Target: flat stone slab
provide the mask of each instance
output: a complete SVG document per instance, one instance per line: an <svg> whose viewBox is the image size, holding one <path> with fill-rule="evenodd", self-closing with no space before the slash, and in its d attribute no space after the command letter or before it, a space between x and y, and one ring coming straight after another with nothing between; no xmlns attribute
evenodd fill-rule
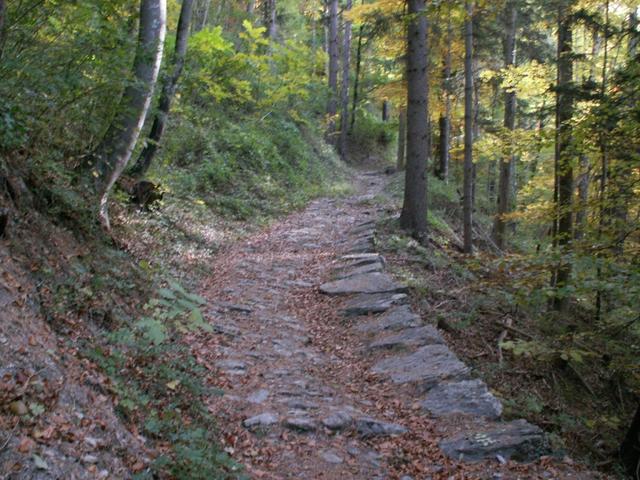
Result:
<svg viewBox="0 0 640 480"><path fill-rule="evenodd" d="M357 275L345 279L333 281L323 284L320 288L320 292L331 295L346 295L364 293L368 294L385 293L402 293L408 291L407 286L396 282L390 275L382 273L369 273L365 274Z"/></svg>
<svg viewBox="0 0 640 480"><path fill-rule="evenodd" d="M308 432L315 431L317 427L316 422L312 419L308 417L290 417L284 420L284 426L292 430L303 432Z"/></svg>
<svg viewBox="0 0 640 480"><path fill-rule="evenodd" d="M247 401L251 403L258 404L264 403L268 398L269 396L269 391L265 389L259 389L247 396Z"/></svg>
<svg viewBox="0 0 640 480"><path fill-rule="evenodd" d="M506 459L524 462L533 461L550 451L543 431L538 427L523 420L516 420L508 423L497 424L495 428L481 432L472 432L440 442L440 447L445 454L451 458L471 462L475 462L490 458L494 458L498 455Z"/></svg>
<svg viewBox="0 0 640 480"><path fill-rule="evenodd" d="M391 308L381 315L371 320L355 326L358 331L369 333L376 333L386 331L391 331L422 326L423 323L419 315L414 313L409 305L399 305Z"/></svg>
<svg viewBox="0 0 640 480"><path fill-rule="evenodd" d="M426 325L421 327L411 328L404 329L397 333L386 335L375 340L369 344L368 349L370 350L417 347L428 345L445 344L444 340L436 327L430 325Z"/></svg>
<svg viewBox="0 0 640 480"><path fill-rule="evenodd" d="M366 274L371 273L377 273L382 272L384 268L381 262L375 262L356 267L348 267L340 270L336 272L335 277L337 279L344 279L358 275Z"/></svg>
<svg viewBox="0 0 640 480"><path fill-rule="evenodd" d="M348 301L342 311L342 314L347 317L352 316L367 315L371 313L381 313L389 310L392 306L404 303L408 295L404 294L361 294Z"/></svg>
<svg viewBox="0 0 640 480"><path fill-rule="evenodd" d="M327 428L331 430L341 430L346 428L350 426L353 421L353 417L348 412L344 411L337 411L322 420L322 424Z"/></svg>
<svg viewBox="0 0 640 480"><path fill-rule="evenodd" d="M377 253L358 253L356 254L349 254L341 256L339 260L343 261L354 262L371 262L380 261L384 264L384 257Z"/></svg>
<svg viewBox="0 0 640 480"><path fill-rule="evenodd" d="M407 355L389 357L380 361L373 367L372 372L389 376L394 383L401 384L413 383L422 391L426 391L443 382L449 380L453 381L466 379L470 370L444 345L429 345L421 348L415 352Z"/></svg>
<svg viewBox="0 0 640 480"><path fill-rule="evenodd" d="M502 413L502 403L490 393L485 383L478 379L447 383L438 386L429 391L426 398L422 403L422 407L433 415L437 417L460 414L493 419L499 418Z"/></svg>
<svg viewBox="0 0 640 480"><path fill-rule="evenodd" d="M246 363L240 360L227 359L217 362L216 366L225 373L233 375L242 375L246 374L247 367Z"/></svg>
<svg viewBox="0 0 640 480"><path fill-rule="evenodd" d="M360 253L373 253L374 249L374 243L364 240L360 240L355 242L348 248L347 253L353 254Z"/></svg>
<svg viewBox="0 0 640 480"><path fill-rule="evenodd" d="M243 421L243 425L247 428L251 429L254 428L265 427L273 425L278 423L278 416L274 413L267 412L248 418Z"/></svg>
<svg viewBox="0 0 640 480"><path fill-rule="evenodd" d="M364 438L368 438L378 436L382 436L399 435L404 433L408 430L401 425L383 422L369 417L363 417L355 420L355 428L359 435Z"/></svg>

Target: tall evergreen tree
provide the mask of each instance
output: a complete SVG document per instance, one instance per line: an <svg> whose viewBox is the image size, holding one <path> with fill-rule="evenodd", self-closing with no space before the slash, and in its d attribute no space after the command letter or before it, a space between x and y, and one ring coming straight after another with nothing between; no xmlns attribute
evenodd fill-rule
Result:
<svg viewBox="0 0 640 480"><path fill-rule="evenodd" d="M426 245L428 239L427 224L427 167L430 155L429 148L429 136L428 119L429 105L428 46L427 40L428 28L425 0L408 0L408 10L409 20L407 32L407 65L406 69L407 87L407 150L404 201L400 221L401 227L411 232L413 236Z"/></svg>
<svg viewBox="0 0 640 480"><path fill-rule="evenodd" d="M554 229L554 241L558 247L563 257L569 252L572 243L573 217L572 207L573 203L573 162L574 158L572 121L574 108L573 61L573 19L570 2L562 0L558 9L557 68L556 103L556 137L555 160L555 189L556 219ZM562 257L555 272L554 285L560 290L567 285L571 275L571 263ZM554 309L559 310L564 310L568 303L568 295L562 294L556 297L554 301Z"/></svg>
<svg viewBox="0 0 640 480"><path fill-rule="evenodd" d="M474 129L474 113L473 100L474 92L473 69L473 5L472 0L466 0L465 7L466 14L464 26L465 52L464 68L465 78L465 94L464 101L465 105L464 122L464 174L463 197L463 225L464 243L463 248L465 253L473 253L473 213L474 197L473 190L474 176L473 153Z"/></svg>
<svg viewBox="0 0 640 480"><path fill-rule="evenodd" d="M500 249L504 249L505 245L506 222L504 216L511 210L511 201L510 197L513 168L515 159L513 152L513 139L509 139L500 162L500 170L498 194L498 207L493 230L494 241ZM517 5L515 0L507 0L504 13L505 25L504 50L504 64L506 70L515 65ZM513 133L516 126L516 111L517 101L516 94L509 86L504 92L504 127L507 133Z"/></svg>
<svg viewBox="0 0 640 480"><path fill-rule="evenodd" d="M342 70L341 104L340 127L339 152L344 159L347 155L348 135L349 113L349 97L350 75L351 49L352 21L344 18L343 35ZM345 11L349 11L352 6L352 0L347 0Z"/></svg>
<svg viewBox="0 0 640 480"><path fill-rule="evenodd" d="M338 100L339 96L338 91L339 52L338 24L339 8L339 0L329 0L328 35L328 45L329 69L328 80L329 96L327 106L327 114L329 118L329 123L327 133L327 137L331 143L335 143L336 122L335 120L338 110Z"/></svg>

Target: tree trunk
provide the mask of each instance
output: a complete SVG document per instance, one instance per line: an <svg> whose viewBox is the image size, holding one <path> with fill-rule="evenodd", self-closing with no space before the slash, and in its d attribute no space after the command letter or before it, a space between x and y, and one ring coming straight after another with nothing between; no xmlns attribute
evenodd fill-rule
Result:
<svg viewBox="0 0 640 480"><path fill-rule="evenodd" d="M628 473L632 478L636 479L639 477L640 469L640 406L638 406L631 424L620 447L620 458Z"/></svg>
<svg viewBox="0 0 640 480"><path fill-rule="evenodd" d="M473 215L473 93L473 73L472 69L473 49L473 5L471 0L466 0L465 37L465 58L464 62L465 74L465 103L464 126L464 160L463 213L464 247L464 253L473 253L472 217Z"/></svg>
<svg viewBox="0 0 640 480"><path fill-rule="evenodd" d="M355 75L354 82L354 86L353 99L351 113L351 121L349 129L349 133L352 134L355 127L356 119L356 113L359 91L360 75L361 71L362 55L362 48L364 27L362 24L359 28L358 41L356 56Z"/></svg>
<svg viewBox="0 0 640 480"><path fill-rule="evenodd" d="M384 122L388 122L390 115L390 104L389 102L386 98L383 102L382 109L382 121Z"/></svg>
<svg viewBox="0 0 640 480"><path fill-rule="evenodd" d="M166 125L171 106L175 93L178 81L181 75L184 66L188 42L190 24L192 16L194 0L183 0L176 35L176 41L173 59L173 70L172 74L164 79L162 92L159 102L158 108L149 136L146 141L145 146L131 172L134 176L141 177L146 174L159 147Z"/></svg>
<svg viewBox="0 0 640 480"><path fill-rule="evenodd" d="M343 66L342 73L341 105L340 129L339 152L343 159L347 157L348 139L349 107L350 66L351 56L351 46L352 22L345 19L344 22L343 47L342 66ZM352 0L347 0L345 9L348 11L352 8Z"/></svg>
<svg viewBox="0 0 640 480"><path fill-rule="evenodd" d="M580 173L577 179L578 195L578 200L579 206L576 212L575 225L575 238L579 239L583 238L586 221L588 214L588 197L590 181L590 167L589 156L584 153L580 155ZM594 31L592 38L592 58L595 59L599 53L601 44L601 38L598 31ZM595 67L591 66L589 73L589 81L595 81Z"/></svg>
<svg viewBox="0 0 640 480"><path fill-rule="evenodd" d="M265 36L271 40L275 40L277 35L277 4L276 0L263 0L263 18L264 26L266 29Z"/></svg>
<svg viewBox="0 0 640 480"><path fill-rule="evenodd" d="M133 68L135 81L126 88L120 102L117 113L100 144L95 151L96 159L95 174L99 199L99 219L105 229L110 230L108 211L108 199L110 191L129 161L144 122L153 94L161 63L166 29L166 0L140 0L139 36Z"/></svg>
<svg viewBox="0 0 640 480"><path fill-rule="evenodd" d="M505 248L506 222L504 217L511 209L511 201L510 197L514 160L512 139L510 138L509 143L505 148L504 155L500 162L500 170L498 194L498 209L494 224L493 238L496 244L501 250ZM505 68L509 70L515 63L517 7L514 0L508 0L505 9L505 27L504 52ZM504 127L509 132L514 132L516 124L516 112L517 102L516 93L512 91L504 91L504 98L505 109L504 116Z"/></svg>
<svg viewBox="0 0 640 480"><path fill-rule="evenodd" d="M339 96L338 91L339 50L338 33L338 0L330 0L329 7L329 41L328 45L329 67L328 83L329 91L329 96L327 106L327 114L329 118L329 122L327 132L327 137L330 143L335 143L336 122L335 118L337 114Z"/></svg>
<svg viewBox="0 0 640 480"><path fill-rule="evenodd" d="M443 92L444 98L443 100L444 110L439 119L439 158L438 175L441 180L448 182L449 173L450 153L451 123L451 97L452 91L451 78L452 58L451 47L453 40L453 29L450 17L447 23L447 47L444 60L443 71Z"/></svg>
<svg viewBox="0 0 640 480"><path fill-rule="evenodd" d="M248 16L252 17L254 15L255 7L255 0L249 0L247 3L246 11L248 15Z"/></svg>
<svg viewBox="0 0 640 480"><path fill-rule="evenodd" d="M573 74L572 22L569 5L564 1L558 11L558 66L556 96L556 146L555 153L557 196L556 205L557 231L557 238L556 242L563 256L570 251L572 239L573 167L572 138L573 134L571 124L574 108L574 101L572 92ZM555 287L561 289L567 285L571 275L571 264L565 260L561 260L555 276ZM568 297L564 295L557 295L553 303L556 310L565 310L568 304Z"/></svg>
<svg viewBox="0 0 640 480"><path fill-rule="evenodd" d="M405 166L406 142L407 113L406 108L402 107L399 112L399 121L398 138L397 161L397 170L400 171L404 170Z"/></svg>
<svg viewBox="0 0 640 480"><path fill-rule="evenodd" d="M205 0L205 5L202 20L200 26L199 31L203 30L206 27L208 20L211 4L211 0Z"/></svg>
<svg viewBox="0 0 640 480"><path fill-rule="evenodd" d="M640 39L640 35L638 33L638 21L637 10L633 9L630 14L629 19L629 28L630 32L628 46L628 54L630 59L634 59L637 55L638 45Z"/></svg>
<svg viewBox="0 0 640 480"><path fill-rule="evenodd" d="M4 42L4 35L6 19L6 9L5 0L0 0L0 60L2 57Z"/></svg>
<svg viewBox="0 0 640 480"><path fill-rule="evenodd" d="M428 26L425 0L408 0L408 12L410 19L407 31L408 35L407 67L406 74L408 90L407 103L407 164L406 168L404 202L400 221L401 227L411 232L414 237L424 244L428 242L427 229L427 167L430 151L428 120L429 105L428 60L428 44L427 40Z"/></svg>

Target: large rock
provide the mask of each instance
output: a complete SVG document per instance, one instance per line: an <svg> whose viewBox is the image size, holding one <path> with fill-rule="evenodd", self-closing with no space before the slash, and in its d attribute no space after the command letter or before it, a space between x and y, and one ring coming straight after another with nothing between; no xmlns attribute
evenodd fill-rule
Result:
<svg viewBox="0 0 640 480"><path fill-rule="evenodd" d="M495 458L498 454L505 459L509 459L526 462L535 460L541 456L547 454L549 450L547 442L543 432L540 428L523 420L518 420L507 423L499 424L493 429L480 432L469 432L454 438L445 440L440 443L440 447L445 454L453 459L474 462L490 458Z"/></svg>
<svg viewBox="0 0 640 480"><path fill-rule="evenodd" d="M352 243L350 247L348 248L347 253L353 254L360 253L374 253L374 245L373 241L369 241L364 239L360 239Z"/></svg>
<svg viewBox="0 0 640 480"><path fill-rule="evenodd" d="M348 301L342 311L343 315L348 317L350 316L367 315L371 313L381 313L386 311L393 306L406 302L407 296L406 294L361 294Z"/></svg>
<svg viewBox="0 0 640 480"><path fill-rule="evenodd" d="M341 430L346 428L350 426L353 421L353 419L350 413L346 411L340 410L332 413L328 416L322 420L322 424L326 427L331 430Z"/></svg>
<svg viewBox="0 0 640 480"><path fill-rule="evenodd" d="M356 420L355 425L356 430L362 438L367 438L377 436L399 435L404 433L408 430L401 425L383 422L369 417L363 417Z"/></svg>
<svg viewBox="0 0 640 480"><path fill-rule="evenodd" d="M384 267L381 262L376 262L360 266L354 267L348 267L340 270L336 272L335 277L337 279L344 279L355 276L364 274L373 273L377 273L382 272Z"/></svg>
<svg viewBox="0 0 640 480"><path fill-rule="evenodd" d="M290 417L284 420L284 426L292 430L295 430L301 432L310 432L316 430L317 426L315 421L311 418L307 417Z"/></svg>
<svg viewBox="0 0 640 480"><path fill-rule="evenodd" d="M320 292L331 295L344 295L364 293L368 294L385 293L400 293L408 291L406 285L400 284L387 274L381 273L369 273L365 274L357 275L348 278L334 281L323 284L320 288Z"/></svg>
<svg viewBox="0 0 640 480"><path fill-rule="evenodd" d="M263 427L267 427L276 424L278 421L278 416L274 413L267 412L248 418L243 421L243 425L247 428L251 429Z"/></svg>
<svg viewBox="0 0 640 480"><path fill-rule="evenodd" d="M485 417L493 419L497 419L502 413L502 403L489 392L485 383L478 379L474 380L467 380L442 384L434 388L428 393L426 398L422 403L423 408L436 417L459 414Z"/></svg>
<svg viewBox="0 0 640 480"><path fill-rule="evenodd" d="M416 327L423 325L420 316L414 313L409 305L399 305L391 308L381 315L371 320L358 325L356 329L362 332L371 333L376 333L386 331L390 331Z"/></svg>
<svg viewBox="0 0 640 480"><path fill-rule="evenodd" d="M369 344L368 350L386 349L419 347L427 345L444 344L444 340L436 328L430 325L425 326L405 329L397 333L386 335L378 338Z"/></svg>
<svg viewBox="0 0 640 480"><path fill-rule="evenodd" d="M426 391L447 380L462 380L467 378L469 370L445 345L428 345L408 355L393 356L380 361L373 367L372 372L389 376L394 383L402 384L413 383L421 391Z"/></svg>

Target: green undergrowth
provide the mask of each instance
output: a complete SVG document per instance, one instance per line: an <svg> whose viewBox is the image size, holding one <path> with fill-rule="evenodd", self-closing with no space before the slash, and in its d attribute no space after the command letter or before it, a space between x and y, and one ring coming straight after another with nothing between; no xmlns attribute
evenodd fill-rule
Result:
<svg viewBox="0 0 640 480"><path fill-rule="evenodd" d="M636 405L638 357L627 352L637 352L638 326L624 299L637 296L638 279L629 275L626 283L626 297L607 285L584 285L571 291L574 302L572 311L561 315L549 310L549 302L556 293L549 285L549 272L557 258L531 248L525 253L520 244L514 253L499 256L475 231L476 253L471 256L461 254L460 245L462 213L458 194L454 187L430 176L428 182L430 244L425 248L398 228L398 216L402 203L403 175L396 175L386 189L387 203L394 213L378 224L380 249L390 258L390 269L413 289L412 299L424 318L445 330L451 348L485 380L493 392L503 402L505 419L523 418L544 428L549 435L553 448L596 468L605 468L615 475L620 473L616 452ZM608 303L615 305L602 320L596 323L584 300L592 288L606 290ZM475 216L478 228L490 233L491 217L480 210ZM578 278L586 268L580 263L590 260L577 258L574 273Z"/></svg>
<svg viewBox="0 0 640 480"><path fill-rule="evenodd" d="M163 449L147 470L136 475L136 479L150 479L168 473L177 479L243 479L242 468L218 447L215 419L206 411L205 399L223 393L205 384L207 371L198 364L187 346L181 342L184 333L211 332L211 326L204 321L201 309L207 304L206 300L188 292L176 281L168 281L166 285L157 289L149 302L143 307L144 315L105 334L101 344L87 343L85 353L112 379L113 389L118 399L118 411L126 420L143 426L142 432L148 438L169 443L172 447Z"/></svg>
<svg viewBox="0 0 640 480"><path fill-rule="evenodd" d="M168 196L203 203L220 215L240 220L261 221L302 207L312 198L323 195L340 195L350 190L346 178L347 171L332 149L323 142L319 133L311 126L297 123L283 115L274 113L264 118L229 119L222 115L195 123L190 116L183 116L176 120L161 157L149 177L162 185Z"/></svg>
<svg viewBox="0 0 640 480"><path fill-rule="evenodd" d="M31 267L43 288L39 300L52 327L64 338L81 343L80 356L89 360L110 379L106 388L112 394L123 422L142 432L155 454L152 463L136 473L136 478L219 479L244 479L241 467L219 448L215 419L207 410L206 399L222 393L206 384L207 372L198 364L184 337L205 333L211 329L203 315L208 302L192 293L212 274L210 266L219 249L321 196L340 196L350 192L349 171L323 140L319 128L281 112L262 117L225 115L221 113L195 124L193 115L176 115L162 151L148 177L166 193L148 212L130 204L127 192L117 189L110 202L115 243L104 237L95 221L93 201L82 178L87 172L74 166L77 159L56 157L56 152L35 152L28 170L21 171L39 220L38 225L16 225L9 248L35 260ZM44 237L61 238L54 248L44 251Z"/></svg>

